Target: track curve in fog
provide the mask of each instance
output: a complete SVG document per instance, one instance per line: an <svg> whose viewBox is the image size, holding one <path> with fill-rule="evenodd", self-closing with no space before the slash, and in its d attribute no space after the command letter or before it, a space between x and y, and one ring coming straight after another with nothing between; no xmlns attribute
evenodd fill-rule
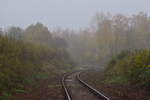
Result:
<svg viewBox="0 0 150 100"><path fill-rule="evenodd" d="M80 78L80 73L82 72L75 72L64 76L62 80L62 84L64 88L66 96L65 100L110 100L110 99L101 93L85 82Z"/></svg>

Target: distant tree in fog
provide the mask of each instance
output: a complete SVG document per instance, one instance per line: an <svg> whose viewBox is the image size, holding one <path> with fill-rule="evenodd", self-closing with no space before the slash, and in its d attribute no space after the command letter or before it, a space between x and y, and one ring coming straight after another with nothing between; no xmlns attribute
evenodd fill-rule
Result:
<svg viewBox="0 0 150 100"><path fill-rule="evenodd" d="M22 29L18 27L13 27L15 26L11 27L8 29L7 35L12 38L19 40L23 39L23 29Z"/></svg>
<svg viewBox="0 0 150 100"><path fill-rule="evenodd" d="M0 35L4 34L3 33L2 28L0 28Z"/></svg>
<svg viewBox="0 0 150 100"><path fill-rule="evenodd" d="M49 45L50 45L52 37L51 33L50 32L47 27L46 28L43 24L39 23L36 23L34 26L33 24L28 27L27 28L24 33L24 39L31 42L44 44Z"/></svg>

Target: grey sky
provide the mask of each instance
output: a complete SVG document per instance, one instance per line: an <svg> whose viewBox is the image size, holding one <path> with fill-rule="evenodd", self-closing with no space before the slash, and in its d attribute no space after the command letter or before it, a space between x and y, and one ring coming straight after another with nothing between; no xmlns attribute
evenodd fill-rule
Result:
<svg viewBox="0 0 150 100"><path fill-rule="evenodd" d="M48 26L48 27L53 29L57 27L67 28L76 29L83 28L88 26L92 18L95 14L97 12L110 12L114 14L117 13L130 14L134 14L143 11L149 14L150 14L150 0L0 0L0 27L4 27L14 25L18 26L25 27L30 24L34 23L38 21L43 23Z"/></svg>

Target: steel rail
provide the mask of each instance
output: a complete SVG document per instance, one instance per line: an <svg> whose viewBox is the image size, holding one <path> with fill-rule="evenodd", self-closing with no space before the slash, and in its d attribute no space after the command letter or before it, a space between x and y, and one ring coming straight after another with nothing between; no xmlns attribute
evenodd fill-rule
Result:
<svg viewBox="0 0 150 100"><path fill-rule="evenodd" d="M92 92L97 96L103 99L104 100L112 100L106 96L102 93L94 88L90 85L83 81L80 77L81 71L77 76L77 78L81 84L90 89L91 91Z"/></svg>
<svg viewBox="0 0 150 100"><path fill-rule="evenodd" d="M95 97L96 95L99 99L100 97L100 100L112 100L106 96L102 93L94 88L90 85L83 81L80 77L81 71L80 73L76 75L77 80L79 81L81 85L87 88L91 91L91 93L95 94ZM65 82L67 76L68 76L73 73L74 73L73 71L72 73L66 74L63 76L62 81L62 85L65 92L65 100L72 100L71 94L70 94L66 84L66 80Z"/></svg>
<svg viewBox="0 0 150 100"><path fill-rule="evenodd" d="M66 95L65 100L72 100L71 97L71 95L70 95L66 85L65 83L65 79L68 75L69 74L65 74L62 79L62 85L65 92L65 97Z"/></svg>

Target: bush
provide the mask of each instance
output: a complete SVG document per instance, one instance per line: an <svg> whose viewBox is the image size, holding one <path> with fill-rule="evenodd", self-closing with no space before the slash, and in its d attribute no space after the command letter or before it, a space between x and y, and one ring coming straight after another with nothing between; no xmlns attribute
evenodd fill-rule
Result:
<svg viewBox="0 0 150 100"><path fill-rule="evenodd" d="M59 48L51 48L44 45L33 44L25 42L21 40L16 40L5 37L0 36L0 98L3 98L0 100L2 100L6 97L9 97L11 93L15 92L17 90L21 90L23 91L25 86L28 85L32 84L38 81L44 79L48 79L46 78L51 77L55 74L59 72L58 70L65 70L64 66L68 68L65 69L71 69L71 67L73 63L70 59L68 54L65 49Z"/></svg>
<svg viewBox="0 0 150 100"><path fill-rule="evenodd" d="M117 57L115 59L111 60L106 70L106 72L107 78L111 80L115 80L115 78L119 77L119 81L118 80L116 81L112 81L115 82L119 82L120 80L121 77L124 80L128 80L123 82L133 84L140 86L138 85L143 86L150 86L150 78L149 80L150 74L150 51L146 50L140 50L135 52L130 52L122 53ZM115 64L114 62L115 60Z"/></svg>

